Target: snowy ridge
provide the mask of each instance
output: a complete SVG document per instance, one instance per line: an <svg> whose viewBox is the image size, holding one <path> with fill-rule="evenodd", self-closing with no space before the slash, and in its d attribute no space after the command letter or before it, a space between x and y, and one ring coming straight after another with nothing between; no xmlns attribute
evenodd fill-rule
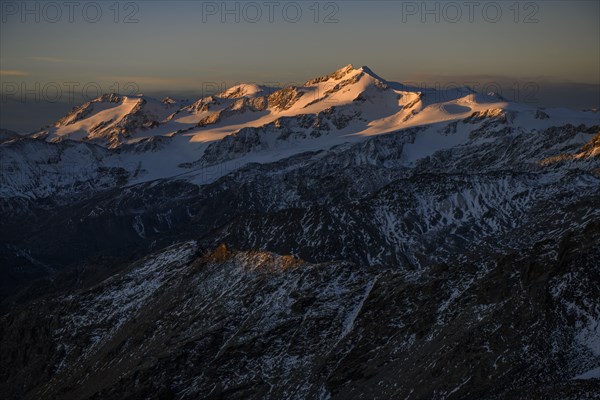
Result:
<svg viewBox="0 0 600 400"><path fill-rule="evenodd" d="M137 181L169 177L190 172L190 168L199 169L235 160L235 168L254 162L270 162L303 152L327 149L340 144L364 140L370 137L418 126L438 126L446 132L457 133L437 138L429 137L422 140L426 145L448 142L437 149L463 144L478 131L517 127L531 132L568 124L591 127L600 125L599 113L553 109L541 110L534 107L508 102L498 97L480 95L465 87L441 92L432 89L420 90L398 83L385 81L367 67L357 68L349 65L331 74L307 81L303 86L274 89L251 84L239 84L221 93L186 104L171 99L160 101L143 96L104 95L76 109L48 129L32 135L52 141L70 139L95 143L110 148L123 148L161 138L160 147L152 145L152 157L141 157L145 146L121 160L125 163L140 165ZM231 170L231 162L219 169ZM412 157L415 161L420 155L416 152Z"/></svg>

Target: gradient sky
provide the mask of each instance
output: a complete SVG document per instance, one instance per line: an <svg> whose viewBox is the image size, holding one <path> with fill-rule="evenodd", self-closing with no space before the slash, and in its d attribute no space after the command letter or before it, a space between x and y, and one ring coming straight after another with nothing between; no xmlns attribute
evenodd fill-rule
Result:
<svg viewBox="0 0 600 400"><path fill-rule="evenodd" d="M227 15L225 24L221 20L221 9L215 15L204 15L209 3L220 9L223 2L195 2L137 1L136 23L123 23L123 18L135 9L121 2L118 24L114 22L114 1L99 1L102 16L97 24L84 20L82 8L88 2L82 1L74 11L74 22L69 22L68 8L61 7L62 16L52 24L57 12L50 7L43 13L43 2L38 2L40 21L36 23L34 14L21 15L24 7L35 10L36 2L3 2L0 29L0 78L4 92L8 83L26 84L56 82L98 83L104 92L113 91L115 81L122 87L128 82L134 82L143 93L201 91L205 82L301 83L312 77L328 73L350 63L356 66L366 65L388 80L418 82L484 82L502 80L507 83L529 81L558 85L579 84L593 101L600 81L600 1L544 1L519 3L519 23L515 22L514 1L482 2L475 8L472 23L462 0L457 2L462 14L456 23L449 22L457 16L454 8L443 9L445 2L428 2L427 8L440 8L440 22L436 23L434 15L426 15L426 22L421 21L421 2L383 1L353 1L319 2L319 23L314 22L314 1L298 2L303 14L298 23L287 22L282 11L287 2L278 2L272 24L263 1L256 2L261 8L262 16L257 23L248 22L256 15L251 7L243 14L244 2L240 2L240 22L236 24L234 15ZM498 4L503 14L496 24L485 20L495 18L495 9L490 6L484 16L483 7L489 3ZM335 10L336 23L323 23L325 16ZM287 18L294 19L294 6L289 6ZM532 13L536 23L522 23ZM94 7L88 9L88 18L94 18ZM417 6L416 15L407 15L413 6ZM226 7L235 8L235 2L228 2Z"/></svg>

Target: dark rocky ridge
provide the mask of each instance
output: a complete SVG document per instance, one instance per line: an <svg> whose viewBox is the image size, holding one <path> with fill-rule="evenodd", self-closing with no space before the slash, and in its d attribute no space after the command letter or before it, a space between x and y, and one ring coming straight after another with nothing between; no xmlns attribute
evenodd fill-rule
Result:
<svg viewBox="0 0 600 400"><path fill-rule="evenodd" d="M599 298L600 226L591 223L581 231L533 247L529 252L487 255L484 259L431 265L416 272L341 262L314 265L291 257L258 252L236 252L223 247L204 253L189 242L148 257L96 286L70 295L40 301L2 319L2 391L9 398L37 398L41 395L68 399L91 398L204 398L407 398L516 399L524 398L563 399L593 398L600 382L570 380L598 364L600 357L579 341L581 326L599 310L593 300ZM555 260L548 251L559 254Z"/></svg>

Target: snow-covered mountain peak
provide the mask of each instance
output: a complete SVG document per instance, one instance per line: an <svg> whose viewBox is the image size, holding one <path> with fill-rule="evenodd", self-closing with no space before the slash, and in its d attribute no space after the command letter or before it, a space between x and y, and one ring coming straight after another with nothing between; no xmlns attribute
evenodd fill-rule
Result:
<svg viewBox="0 0 600 400"><path fill-rule="evenodd" d="M299 117L309 114L316 115L334 107L340 109L350 109L355 118L360 118L370 121L368 134L388 132L392 129L399 129L417 114L433 104L447 100L454 101L472 92L458 89L444 100L434 91L418 91L400 84L386 81L366 66L355 68L350 64L329 74L307 81L303 86L282 88L275 91L253 83L236 85L214 96L203 97L190 105L179 102L169 97L161 101L145 96L124 96L113 93L103 95L76 108L58 122L44 134L48 140L61 140L65 138L80 140L92 140L100 144L115 147L157 135L171 137L175 135L191 136L193 142L204 142L218 140L247 126L257 127L266 125L281 117ZM352 133L359 133L367 128L367 124L354 125ZM458 110L469 112L471 108L450 106L454 113ZM437 117L421 119L420 123L434 122Z"/></svg>
<svg viewBox="0 0 600 400"><path fill-rule="evenodd" d="M168 96L161 99L161 103L171 105L177 105L179 102L176 100Z"/></svg>
<svg viewBox="0 0 600 400"><path fill-rule="evenodd" d="M90 140L108 147L117 147L126 142L128 138L133 138L135 134L156 127L173 112L173 108L183 106L174 100L162 101L143 95L126 96L112 93L100 96L73 109L70 113L55 123L53 127L45 132L47 140L58 141L65 139Z"/></svg>
<svg viewBox="0 0 600 400"><path fill-rule="evenodd" d="M335 80L334 81L340 80L350 74L358 72L353 66L352 64L348 64L348 65L333 72L333 73L308 80L303 86L313 86L319 83Z"/></svg>
<svg viewBox="0 0 600 400"><path fill-rule="evenodd" d="M218 97L230 99L246 97L257 97L265 94L265 87L252 83L248 84L239 84L232 87L216 95Z"/></svg>
<svg viewBox="0 0 600 400"><path fill-rule="evenodd" d="M51 127L31 135L32 138L55 142L67 139L90 142L109 148L122 147L129 154L136 154L134 164L142 163L146 172L145 179L168 176L188 172L195 166L216 165L234 160L240 163L277 159L304 151L321 150L343 143L417 127L425 130L419 152L407 158L412 161L445 147L459 145L473 138L520 129L524 131L542 130L567 124L593 126L598 124L598 114L556 109L540 110L536 107L509 102L497 95L477 93L467 87L458 87L445 89L421 88L386 80L365 65L359 68L348 65L329 74L308 81L303 85L274 89L252 83L236 85L216 95L203 97L193 102L181 102L169 97L159 100L144 95L126 96L113 93L103 95L78 107ZM150 153L144 149L152 149L152 163L145 158Z"/></svg>
<svg viewBox="0 0 600 400"><path fill-rule="evenodd" d="M384 83L388 83L386 79L383 78L374 72L370 67L366 66L363 66L359 68L358 71L362 72L372 77L373 78L378 80Z"/></svg>

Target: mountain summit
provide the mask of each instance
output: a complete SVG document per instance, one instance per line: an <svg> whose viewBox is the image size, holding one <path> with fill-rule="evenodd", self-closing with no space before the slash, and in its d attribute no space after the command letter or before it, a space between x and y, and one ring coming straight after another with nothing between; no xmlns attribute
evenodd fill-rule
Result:
<svg viewBox="0 0 600 400"><path fill-rule="evenodd" d="M360 118L368 120L369 124L352 126L352 133L378 134L415 125L411 120L417 113L422 113L417 124L432 123L451 118L438 112L440 107L431 107L437 103L467 102L467 98L459 99L470 94L461 92L443 100L435 92L412 89L397 83L389 83L366 66L356 69L350 64L332 73L309 80L301 87L272 88L262 87L255 84L240 84L214 95L198 99L192 107L175 101L163 102L144 96L123 96L116 94L107 94L76 108L46 131L38 132L38 136L44 135L51 141L67 139L83 140L110 147L117 147L155 136L185 136L190 142L222 139L229 134L237 132L241 125L264 126L282 117L297 117L303 115L315 115L332 109L342 112L354 113L356 119ZM456 119L463 118L483 107L475 102L469 102L469 106L464 106L461 113L452 112ZM340 134L347 133L342 129L338 129Z"/></svg>
<svg viewBox="0 0 600 400"><path fill-rule="evenodd" d="M471 131L484 124L500 128L511 125L526 129L542 129L555 125L594 119L596 115L558 109L541 111L535 107L508 102L500 97L479 95L466 87L442 91L407 86L400 83L386 81L366 66L359 68L348 65L329 74L306 81L304 85L281 88L272 88L251 84L240 84L214 95L201 98L192 102L160 101L144 96L103 95L75 109L52 126L32 135L53 142L59 142L68 139L91 143L110 148L141 149L151 147L156 154L162 154L160 168L148 165L145 159L133 156L133 163L142 163L142 176L153 178L187 172L189 168L213 165L235 159L242 163L258 160L272 160L280 153L288 155L304 151L314 150L414 127L438 127L455 130L455 134L434 140L428 149L420 150L426 154L464 141ZM548 119L539 118L543 113Z"/></svg>

